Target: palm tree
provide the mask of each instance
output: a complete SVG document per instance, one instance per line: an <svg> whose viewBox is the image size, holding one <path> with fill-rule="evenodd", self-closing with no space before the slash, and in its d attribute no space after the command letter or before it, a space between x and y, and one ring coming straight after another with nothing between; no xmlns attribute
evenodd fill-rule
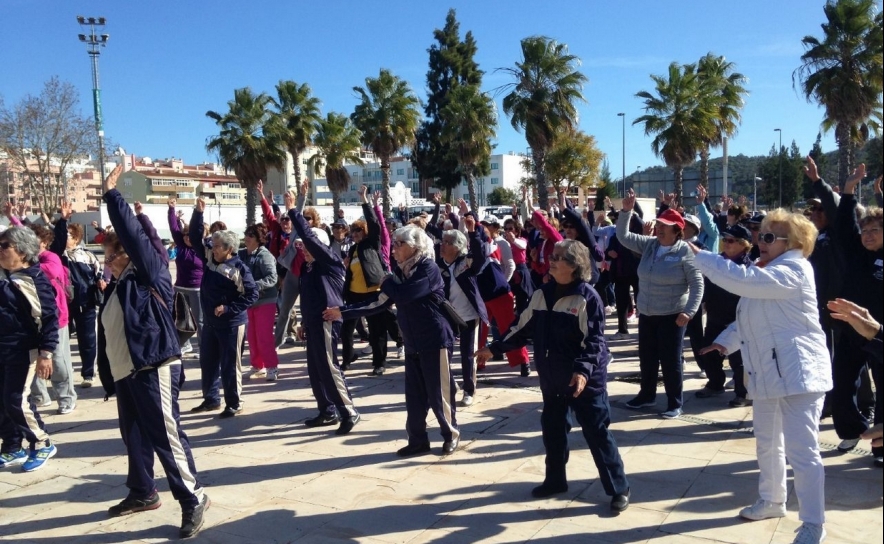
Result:
<svg viewBox="0 0 884 544"><path fill-rule="evenodd" d="M233 170L236 176L247 190L247 224L252 225L255 219L255 207L259 196L256 189L257 181L266 179L268 167L282 168L285 162L285 154L280 137L274 129L269 108L272 99L264 93L256 94L248 87L234 90L234 99L228 102L228 111L222 115L214 111L206 111L206 116L214 120L219 128L219 134L207 139L206 150L216 153L222 165L229 170Z"/></svg>
<svg viewBox="0 0 884 544"><path fill-rule="evenodd" d="M301 182L301 164L299 156L311 143L321 117L318 98L311 96L311 89L307 83L299 85L295 81L283 80L276 85L277 98L272 100L277 111L280 133L287 151L292 155L295 181L296 186Z"/></svg>
<svg viewBox="0 0 884 544"><path fill-rule="evenodd" d="M333 196L334 217L337 217L340 206L340 194L347 191L350 181L350 174L344 165L349 164L363 164L360 153L361 147L361 133L355 127L347 116L335 112L331 112L317 124L314 142L319 150L309 158L309 163L316 175L324 175Z"/></svg>
<svg viewBox="0 0 884 544"><path fill-rule="evenodd" d="M748 92L744 85L748 80L745 76L734 71L735 63L727 62L724 56L717 56L709 53L700 59L697 68L697 72L700 79L701 93L708 96L704 97L717 103L717 113L714 119L715 129L709 138L704 141L700 149L700 183L708 187L708 164L710 153L710 148L721 146L725 138L730 138L736 135L738 127L741 122L741 110L744 104L744 97Z"/></svg>
<svg viewBox="0 0 884 544"><path fill-rule="evenodd" d="M801 40L806 50L801 58L802 64L793 74L793 85L798 85L808 101L813 101L824 107L826 120L822 127L834 126L836 141L839 148L839 183L842 187L853 167L852 152L856 140L851 136L869 130L860 128L871 117L882 93L882 55L884 51L884 20L874 0L838 0L829 2L823 7L828 23L821 24L824 37L806 36Z"/></svg>
<svg viewBox="0 0 884 544"><path fill-rule="evenodd" d="M448 102L439 114L444 123L440 139L453 150L457 160L459 173L467 180L471 208L478 211L478 201L476 195L476 177L490 174L491 140L496 136L497 118L494 101L489 95L481 93L478 87L473 85L457 85L449 92Z"/></svg>
<svg viewBox="0 0 884 544"><path fill-rule="evenodd" d="M643 123L646 136L654 135L652 149L656 155L662 158L675 175L675 191L680 205L682 197L682 180L684 168L694 161L704 142L709 141L715 130L715 119L718 111L716 102L709 99L700 92L700 79L693 64L682 66L675 62L669 65L668 77L654 75L650 76L655 83L656 96L646 91L641 91L635 95L645 101L644 109L646 113L633 121L633 125Z"/></svg>
<svg viewBox="0 0 884 544"><path fill-rule="evenodd" d="M362 133L362 142L374 152L380 161L382 176L383 198L383 210L385 215L389 215L390 209L389 186L390 160L400 149L413 144L420 120L419 101L405 81L399 78L386 69L381 69L377 78L367 77L365 81L365 87L353 87L360 101L351 117L354 124Z"/></svg>
<svg viewBox="0 0 884 544"><path fill-rule="evenodd" d="M587 80L586 76L575 69L581 62L577 56L569 54L567 46L544 36L533 36L521 40L522 59L512 68L501 69L512 75L516 81L501 88L512 88L511 92L503 98L503 110L511 119L512 126L518 131L524 130L527 143L531 150L536 171L536 185L539 205L545 209L548 205L548 186L545 173L545 158L558 132L563 128L572 129L578 124L577 101L585 101L582 91L583 85Z"/></svg>

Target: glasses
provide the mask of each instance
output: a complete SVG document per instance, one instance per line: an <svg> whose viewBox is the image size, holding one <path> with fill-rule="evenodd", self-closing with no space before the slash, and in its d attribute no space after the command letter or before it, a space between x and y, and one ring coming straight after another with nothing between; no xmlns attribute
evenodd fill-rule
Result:
<svg viewBox="0 0 884 544"><path fill-rule="evenodd" d="M723 238L723 243L728 244L736 243L737 241L737 239L733 238Z"/></svg>
<svg viewBox="0 0 884 544"><path fill-rule="evenodd" d="M769 245L774 243L778 240L788 240L788 237L779 237L775 234L771 232L767 232L759 235L759 240L764 243Z"/></svg>
<svg viewBox="0 0 884 544"><path fill-rule="evenodd" d="M111 253L113 254L106 255L105 260L107 263L111 263L119 257L125 255L125 251L120 251L122 252Z"/></svg>
<svg viewBox="0 0 884 544"><path fill-rule="evenodd" d="M13 243L6 241L2 242L0 242L0 249L5 250L9 249L13 247Z"/></svg>
<svg viewBox="0 0 884 544"><path fill-rule="evenodd" d="M392 243L393 247L396 248L400 248L406 245L406 243L402 241L396 240L395 239ZM443 241L442 243L446 243L448 242Z"/></svg>
<svg viewBox="0 0 884 544"><path fill-rule="evenodd" d="M878 234L882 229L879 227L872 227L874 228L865 229L861 230L861 235L864 236L873 236Z"/></svg>
<svg viewBox="0 0 884 544"><path fill-rule="evenodd" d="M358 228L353 228L350 230L351 234L360 233L365 232L363 231L365 230L360 227L356 227Z"/></svg>

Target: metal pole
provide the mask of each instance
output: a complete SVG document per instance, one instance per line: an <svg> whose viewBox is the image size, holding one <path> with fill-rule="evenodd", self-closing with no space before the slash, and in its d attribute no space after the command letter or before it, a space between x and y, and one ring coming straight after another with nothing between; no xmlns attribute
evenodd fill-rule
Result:
<svg viewBox="0 0 884 544"><path fill-rule="evenodd" d="M87 17L78 16L77 20L80 25L89 27L89 34L79 34L80 41L86 43L91 62L93 89L93 100L94 116L99 148L98 152L99 172L101 179L102 194L107 191L105 166L103 121L101 109L101 98L99 64L100 49L105 46L109 37L107 34L98 34L95 28L104 26L106 21L104 17Z"/></svg>
<svg viewBox="0 0 884 544"><path fill-rule="evenodd" d="M626 190L625 184L626 180L625 175L625 113L620 113L616 114L622 118L622 166L621 189L620 194L621 198L625 198Z"/></svg>
<svg viewBox="0 0 884 544"><path fill-rule="evenodd" d="M782 209L782 132L780 128L776 128L775 131L779 133L779 147L777 151L778 157L778 168L779 188L778 207Z"/></svg>

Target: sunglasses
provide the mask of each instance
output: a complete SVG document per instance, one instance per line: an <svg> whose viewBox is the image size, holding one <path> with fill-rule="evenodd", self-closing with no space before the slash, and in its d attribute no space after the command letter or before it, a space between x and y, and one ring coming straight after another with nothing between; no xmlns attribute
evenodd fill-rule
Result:
<svg viewBox="0 0 884 544"><path fill-rule="evenodd" d="M364 232L364 229L357 227L358 228L353 228L349 231L352 233L359 233Z"/></svg>
<svg viewBox="0 0 884 544"><path fill-rule="evenodd" d="M6 241L2 242L0 242L0 249L5 250L9 249L13 247L13 243Z"/></svg>
<svg viewBox="0 0 884 544"><path fill-rule="evenodd" d="M759 240L769 245L774 243L778 240L788 240L788 237L777 237L774 233L770 232L766 232L759 236Z"/></svg>

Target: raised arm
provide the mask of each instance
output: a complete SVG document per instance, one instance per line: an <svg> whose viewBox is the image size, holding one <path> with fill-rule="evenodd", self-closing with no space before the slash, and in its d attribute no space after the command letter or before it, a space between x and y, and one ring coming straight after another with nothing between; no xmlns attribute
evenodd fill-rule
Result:
<svg viewBox="0 0 884 544"><path fill-rule="evenodd" d="M135 202L136 214L136 218L141 225L145 233L149 239L155 251L157 251L162 261L168 266L169 260L168 254L162 241L148 216L142 212L142 208L140 202Z"/></svg>
<svg viewBox="0 0 884 544"><path fill-rule="evenodd" d="M532 218L535 227L546 233L547 239L553 241L554 243L562 240L563 238L561 234L552 226L539 210L535 210L533 213Z"/></svg>
<svg viewBox="0 0 884 544"><path fill-rule="evenodd" d="M186 246L180 224L178 220L175 205L176 207L176 198L170 198L168 202L168 209L167 218L172 239L177 247L184 247Z"/></svg>
<svg viewBox="0 0 884 544"><path fill-rule="evenodd" d="M820 177L814 160L811 156L807 156L804 171L807 176L811 181L814 194L820 201L827 218L830 220L833 226L838 213L840 198L833 190L831 186Z"/></svg>
<svg viewBox="0 0 884 544"><path fill-rule="evenodd" d="M711 281L726 290L741 297L756 299L785 299L795 297L803 287L804 277L804 271L799 268L779 264L762 268L758 266L743 266L707 251L700 251L693 257L697 269Z"/></svg>
<svg viewBox="0 0 884 544"><path fill-rule="evenodd" d="M854 192L856 187L865 175L865 165L861 164L848 178L843 189L836 216L835 238L842 247L845 252L864 252L861 239L861 230L856 214L857 202Z"/></svg>
<svg viewBox="0 0 884 544"><path fill-rule="evenodd" d="M643 253L647 246L655 241L654 237L635 234L630 231L629 227L632 219L634 206L637 205L635 196L630 188L629 194L623 200L622 209L619 215L616 227L616 233L619 242L626 248L639 253Z"/></svg>
<svg viewBox="0 0 884 544"><path fill-rule="evenodd" d="M115 232L135 267L135 271L142 283L152 285L162 270L167 268L141 224L136 218L131 208L116 188L114 182L113 187L107 191L103 198L107 206L107 211Z"/></svg>
<svg viewBox="0 0 884 544"><path fill-rule="evenodd" d="M599 247L597 240L589 224L585 221L580 213L572 207L568 206L563 213L565 220L575 225L578 234L577 239L585 245L588 249L592 258L597 262L605 261L603 253Z"/></svg>
<svg viewBox="0 0 884 544"><path fill-rule="evenodd" d="M337 251L333 251L330 247L319 241L316 235L308 225L300 210L295 207L288 210L288 214L292 222L293 229L304 245L309 253L319 262L328 265L332 265L336 263L341 265L342 261Z"/></svg>

